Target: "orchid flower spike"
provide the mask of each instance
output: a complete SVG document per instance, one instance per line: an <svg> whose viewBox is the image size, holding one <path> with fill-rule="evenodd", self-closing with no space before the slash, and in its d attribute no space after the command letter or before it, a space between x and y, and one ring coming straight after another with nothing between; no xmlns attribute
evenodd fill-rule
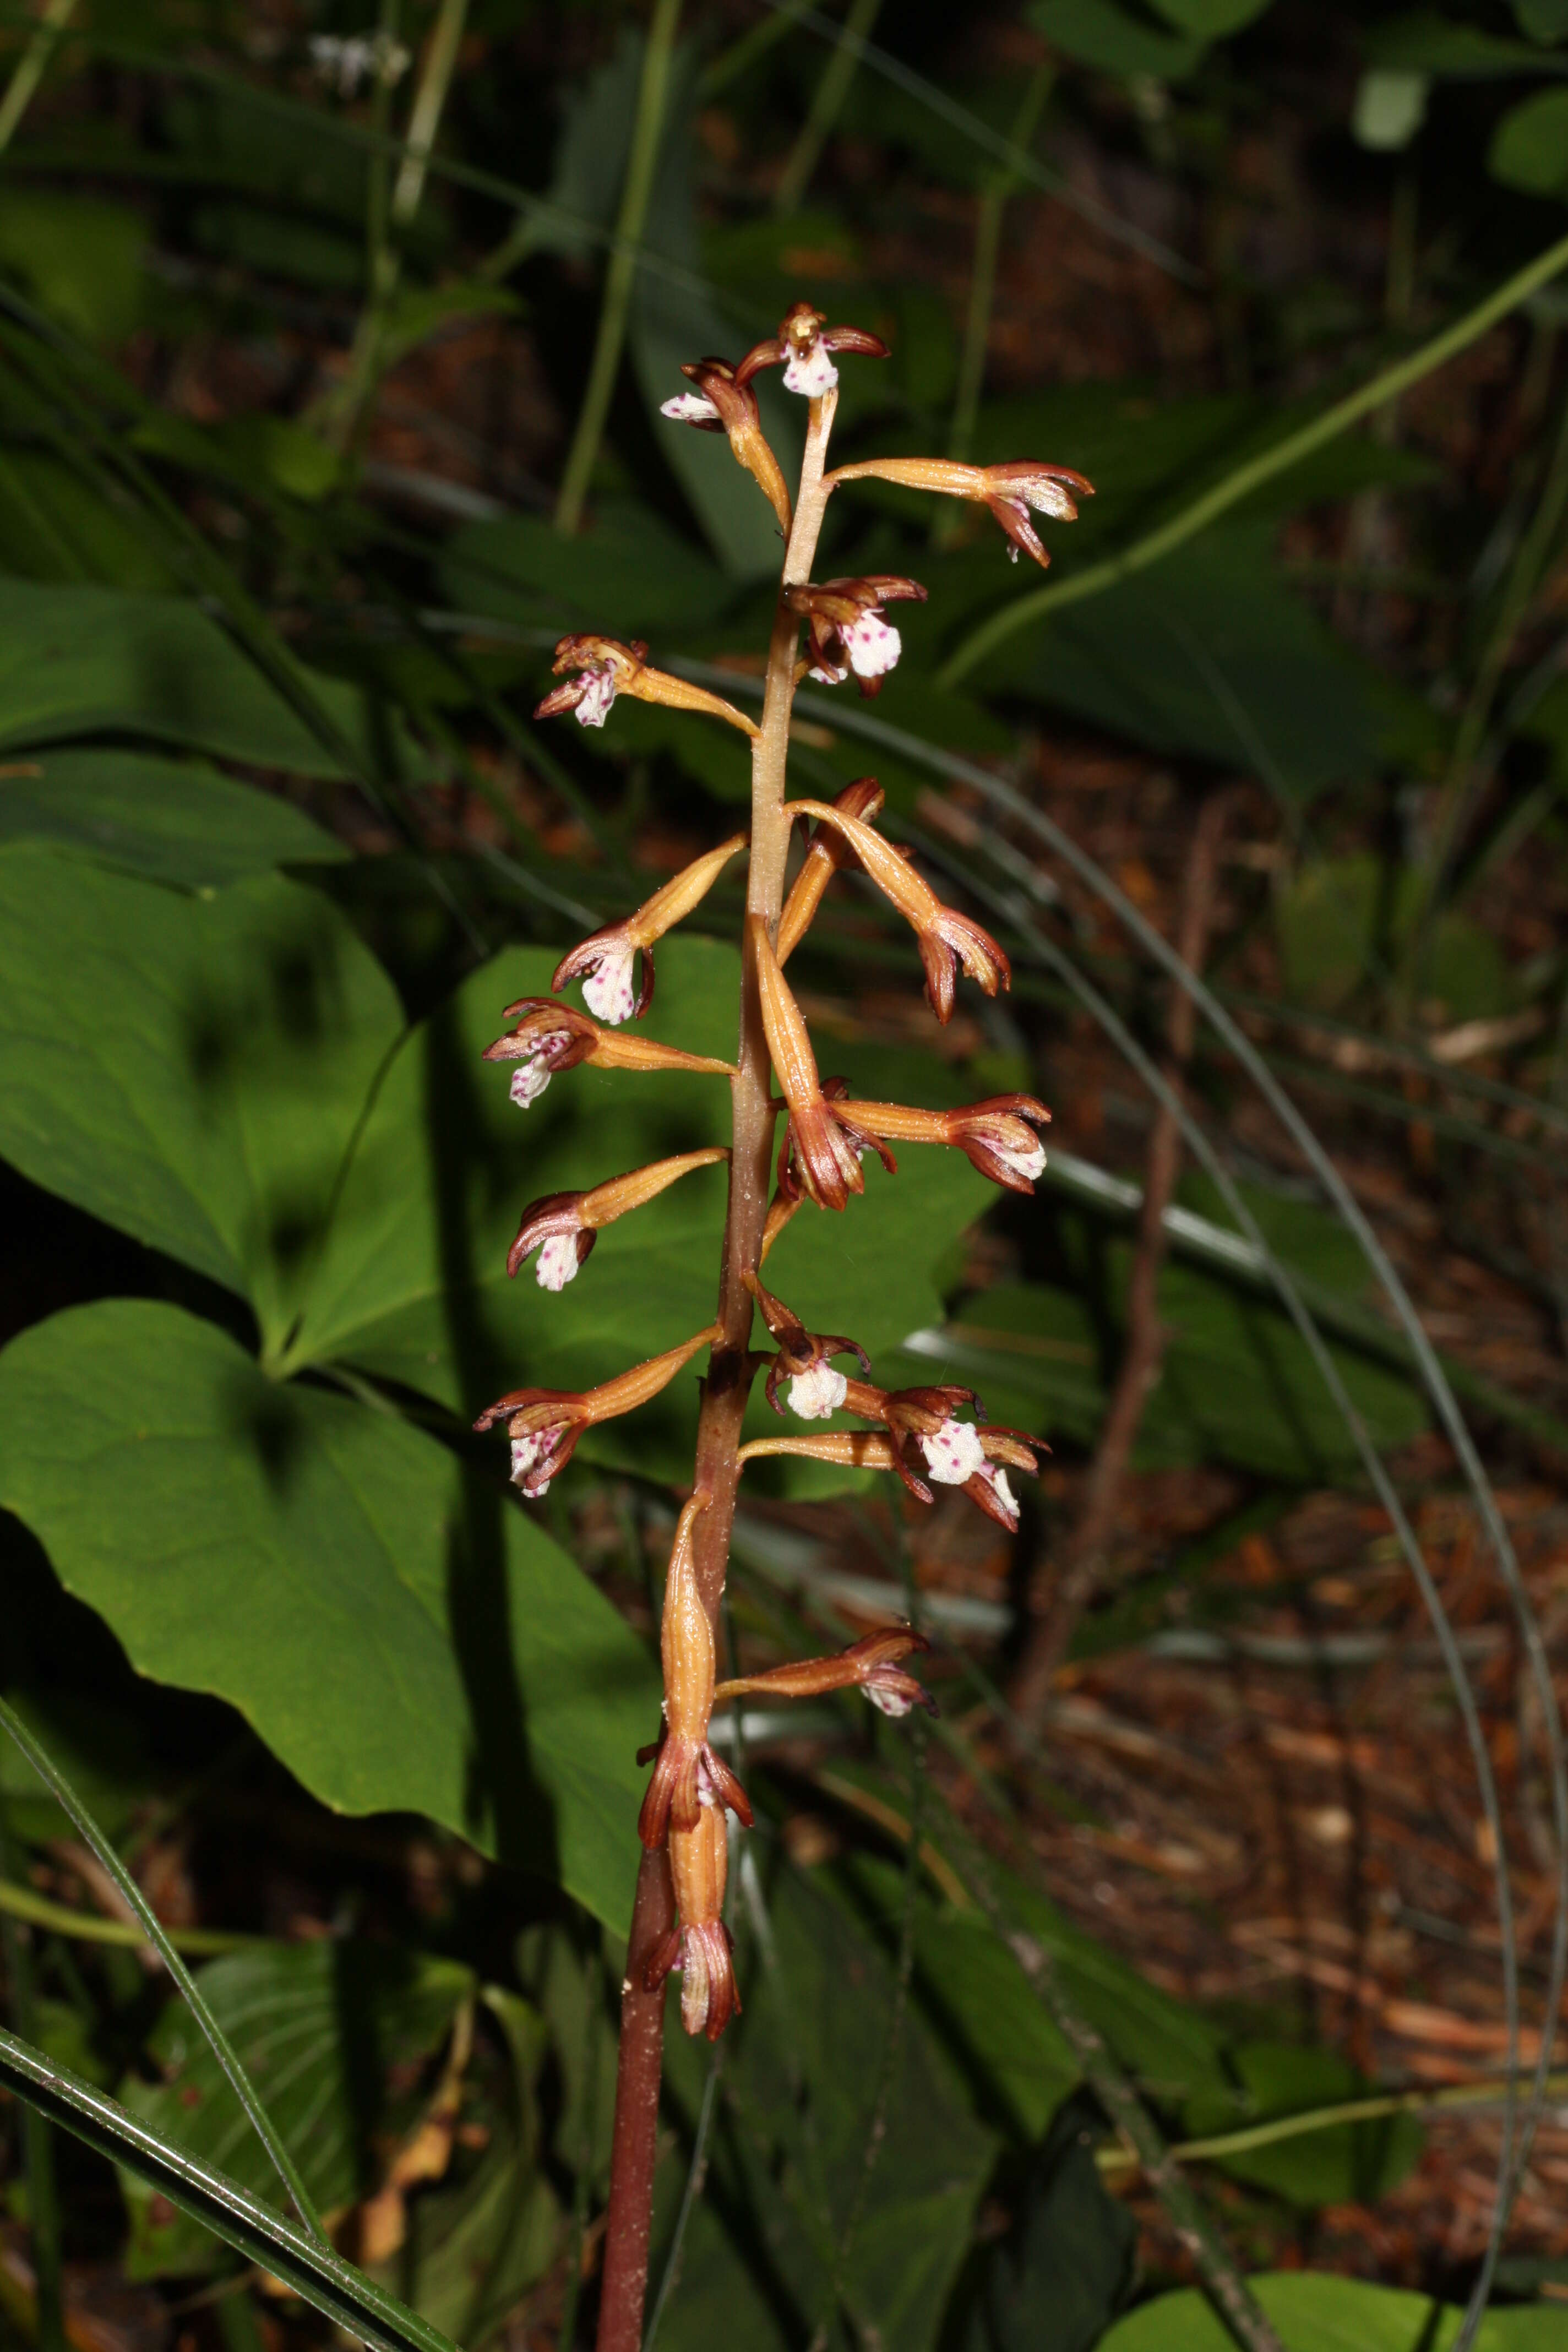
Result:
<svg viewBox="0 0 1568 2352"><path fill-rule="evenodd" d="M538 1498L567 1465L585 1429L637 1409L663 1390L701 1349L721 1338L721 1327L713 1323L680 1345L582 1393L526 1387L507 1393L479 1415L472 1427L481 1434L505 1420L511 1443L511 1479L530 1499Z"/></svg>
<svg viewBox="0 0 1568 2352"><path fill-rule="evenodd" d="M788 609L807 619L811 653L803 673L823 685L841 684L853 671L863 697L871 698L880 691L881 679L896 666L901 652L900 634L882 618L883 606L889 601L926 601L928 592L919 583L900 575L870 575L784 588L783 600Z"/></svg>
<svg viewBox="0 0 1568 2352"><path fill-rule="evenodd" d="M727 1875L728 1842L722 1808L703 1806L692 1830L669 1830L668 1854L679 1922L658 1944L645 1965L643 1980L646 1990L655 1992L674 1967L681 1970L681 2022L686 2032L716 2042L741 2006L733 1969L731 1939L721 1916Z"/></svg>
<svg viewBox="0 0 1568 2352"><path fill-rule="evenodd" d="M536 1276L541 1288L558 1292L572 1281L592 1251L601 1228L647 1202L689 1172L729 1160L728 1148L713 1146L651 1163L584 1192L567 1192L543 1197L529 1205L506 1259L509 1276L515 1276L529 1256L537 1250Z"/></svg>
<svg viewBox="0 0 1568 2352"><path fill-rule="evenodd" d="M558 640L552 671L566 681L550 691L534 709L534 719L551 718L573 709L580 725L602 727L618 693L679 709L719 717L752 737L759 733L756 724L730 703L692 683L647 665L647 645L642 641L625 643L594 634L576 634Z"/></svg>
<svg viewBox="0 0 1568 2352"><path fill-rule="evenodd" d="M842 796L832 804L805 800L786 803L786 815L810 815L839 834L873 881L914 929L926 977L926 994L940 1022L946 1024L953 1009L958 964L991 998L1010 987L1011 969L1008 958L997 941L978 924L940 901L906 857L870 825L844 807Z"/></svg>
<svg viewBox="0 0 1568 2352"><path fill-rule="evenodd" d="M811 925L833 874L850 862L853 855L843 835L830 826L819 825L784 907L779 924L776 954L781 970ZM833 803L835 810L868 823L880 810L886 798L875 777L856 779L837 795Z"/></svg>
<svg viewBox="0 0 1568 2352"><path fill-rule="evenodd" d="M655 1766L639 1815L638 1833L649 1852L662 1844L672 1830L695 1831L702 1809L733 1810L747 1827L752 1825L752 1810L739 1780L709 1745L708 1730L714 1696L714 1647L710 1622L697 1589L692 1537L695 1519L709 1507L709 1495L693 1495L680 1515L667 1575L660 1639L665 1693L665 1725L658 1743L638 1752L638 1763L654 1759Z"/></svg>
<svg viewBox="0 0 1568 2352"><path fill-rule="evenodd" d="M637 1035L619 1036L582 1013L547 998L523 998L507 1007L503 1018L522 1015L511 1029L484 1050L486 1061L513 1061L520 1064L511 1079L510 1099L525 1109L542 1094L553 1075L584 1062L595 1066L640 1070L682 1070L733 1077L733 1066L710 1057L695 1055Z"/></svg>
<svg viewBox="0 0 1568 2352"><path fill-rule="evenodd" d="M826 327L825 316L804 299L794 304L781 322L777 336L758 343L743 358L735 371L736 383L744 385L763 368L784 364L785 389L809 398L820 398L837 385L839 374L831 355L839 352L882 358L889 356L889 347L872 332L847 326Z"/></svg>
<svg viewBox="0 0 1568 2352"><path fill-rule="evenodd" d="M939 1112L885 1103L846 1101L837 1106L841 1119L886 1140L947 1144L963 1150L980 1172L1007 1189L1030 1195L1047 1163L1044 1147L1027 1122L1039 1126L1049 1122L1050 1111L1035 1098L1019 1093L989 1097L972 1106Z"/></svg>
<svg viewBox="0 0 1568 2352"><path fill-rule="evenodd" d="M605 927L572 949L559 963L552 980L552 991L558 993L570 979L582 979L584 1001L593 1015L611 1025L618 1025L634 1016L640 1019L653 1001L655 979L652 946L700 903L729 860L747 844L745 835L736 835L714 850L692 862L620 923ZM641 992L634 989L634 961L642 954Z"/></svg>
<svg viewBox="0 0 1568 2352"><path fill-rule="evenodd" d="M881 1627L865 1635L839 1654L787 1664L721 1684L714 1694L716 1705L744 1696L808 1698L843 1688L858 1687L879 1710L893 1717L906 1717L916 1705L935 1715L936 1703L927 1689L898 1663L913 1653L930 1653L931 1643L907 1624Z"/></svg>
<svg viewBox="0 0 1568 2352"><path fill-rule="evenodd" d="M772 505L786 541L794 520L791 501L780 465L762 429L756 394L749 383L738 382L735 369L720 358L682 364L681 371L698 388L677 395L660 404L663 416L709 432L726 432L735 459L753 476Z"/></svg>
<svg viewBox="0 0 1568 2352"><path fill-rule="evenodd" d="M792 1311L763 1286L757 1276L747 1268L742 1279L755 1298L771 1335L780 1343L765 1377L765 1399L774 1412L784 1413L776 1393L780 1378L789 1379L789 1410L801 1419L826 1419L843 1404L847 1388L846 1378L833 1368L831 1358L852 1353L868 1376L869 1358L856 1341L839 1335L816 1336L807 1331Z"/></svg>
<svg viewBox="0 0 1568 2352"><path fill-rule="evenodd" d="M1094 495L1093 485L1074 469L1024 460L983 467L941 458L889 458L867 460L839 467L826 478L829 489L849 480L873 478L984 504L1009 538L1008 558L1016 563L1020 549L1045 569L1051 560L1030 521L1030 509L1064 521L1078 519L1077 499Z"/></svg>
<svg viewBox="0 0 1568 2352"><path fill-rule="evenodd" d="M868 1129L854 1131L823 1093L805 1022L778 965L763 919L753 916L747 926L757 962L763 1018L773 1066L791 1117L780 1153L780 1190L793 1190L798 1181L818 1206L843 1210L849 1193L865 1190L859 1157L864 1149L876 1149L890 1166L890 1157Z"/></svg>

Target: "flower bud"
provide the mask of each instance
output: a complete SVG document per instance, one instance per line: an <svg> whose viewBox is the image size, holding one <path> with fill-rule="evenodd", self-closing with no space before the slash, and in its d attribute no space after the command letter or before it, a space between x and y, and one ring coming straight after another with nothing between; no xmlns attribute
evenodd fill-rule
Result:
<svg viewBox="0 0 1568 2352"><path fill-rule="evenodd" d="M843 834L831 826L819 824L780 916L776 954L781 970L814 919L833 874L851 860L853 854ZM836 796L833 805L839 812L868 822L883 806L885 796L875 778L856 779Z"/></svg>
<svg viewBox="0 0 1568 2352"><path fill-rule="evenodd" d="M805 1021L779 968L762 917L751 917L748 932L757 961L762 1012L772 1063L791 1116L781 1150L780 1190L792 1189L796 1168L804 1188L819 1207L843 1210L849 1193L865 1190L858 1150L867 1147L880 1149L868 1135L850 1137L834 1105L825 1098Z"/></svg>
<svg viewBox="0 0 1568 2352"><path fill-rule="evenodd" d="M750 1827L752 1811L738 1779L709 1746L708 1732L714 1691L714 1647L710 1623L697 1589L692 1545L693 1521L710 1506L708 1495L694 1495L681 1513L667 1575L660 1642L665 1686L663 1735L655 1748L639 1751L638 1762L653 1758L655 1766L639 1815L638 1832L645 1846L654 1851L673 1829L694 1830L700 1808L731 1809Z"/></svg>
<svg viewBox="0 0 1568 2352"><path fill-rule="evenodd" d="M728 1148L711 1147L651 1163L585 1192L563 1192L542 1198L527 1209L508 1255L507 1271L513 1277L534 1249L540 1252L535 1273L541 1287L558 1292L586 1261L601 1228L648 1202L689 1172L729 1160Z"/></svg>
<svg viewBox="0 0 1568 2352"><path fill-rule="evenodd" d="M575 634L559 639L552 666L553 674L575 673L542 698L534 710L535 719L558 716L571 709L581 724L602 727L618 693L665 706L721 718L753 738L759 731L755 723L722 698L690 682L647 666L647 645L640 640L626 644L594 634Z"/></svg>
<svg viewBox="0 0 1568 2352"><path fill-rule="evenodd" d="M645 1968L644 1988L654 1991L675 1965L682 1971L681 2014L683 2028L690 2035L703 2034L715 2042L741 2005L733 1974L731 1941L721 1917L727 1874L727 1835L722 1811L703 1807L692 1830L669 1832L669 1860L679 1923L658 1946Z"/></svg>
<svg viewBox="0 0 1568 2352"><path fill-rule="evenodd" d="M1011 967L1004 950L982 927L942 903L906 857L870 825L842 805L842 796L832 804L808 800L786 803L785 815L809 814L840 835L875 884L914 928L926 978L926 994L939 1020L945 1024L953 1010L957 964L991 997L1010 987Z"/></svg>
<svg viewBox="0 0 1568 2352"><path fill-rule="evenodd" d="M1008 556L1016 563L1020 548L1045 568L1050 560L1029 519L1030 509L1059 520L1075 520L1079 511L1074 496L1093 496L1093 485L1073 469L1025 460L981 467L949 459L924 458L868 460L841 467L826 478L829 489L846 481L874 478L985 504L1009 538Z"/></svg>
<svg viewBox="0 0 1568 2352"><path fill-rule="evenodd" d="M820 398L837 384L838 375L830 355L838 351L879 357L889 357L889 348L877 335L847 326L826 327L825 315L803 299L793 305L781 322L777 336L756 344L735 369L735 381L742 385L763 368L784 364L785 388L811 399Z"/></svg>
<svg viewBox="0 0 1568 2352"><path fill-rule="evenodd" d="M605 927L572 949L559 964L551 982L557 994L571 978L581 978L588 1011L611 1026L645 1014L653 999L655 982L652 945L691 912L706 895L729 860L746 845L746 835L738 835L689 865L620 923ZM641 992L634 992L634 959L641 952L643 967Z"/></svg>

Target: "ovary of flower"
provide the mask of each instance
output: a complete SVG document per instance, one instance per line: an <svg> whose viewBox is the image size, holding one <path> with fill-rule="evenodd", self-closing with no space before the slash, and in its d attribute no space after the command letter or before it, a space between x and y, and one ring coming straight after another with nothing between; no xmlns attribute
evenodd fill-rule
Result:
<svg viewBox="0 0 1568 2352"><path fill-rule="evenodd" d="M539 1286L550 1292L560 1292L577 1274L580 1259L576 1234L569 1234L548 1238L539 1249L535 1267Z"/></svg>
<svg viewBox="0 0 1568 2352"><path fill-rule="evenodd" d="M510 1099L519 1108L526 1109L541 1096L549 1085L552 1073L550 1065L542 1051L520 1062L513 1073L509 1090Z"/></svg>
<svg viewBox="0 0 1568 2352"><path fill-rule="evenodd" d="M661 404L660 413L668 419L692 425L716 425L721 423L717 407L711 400L700 392L687 392L674 396Z"/></svg>
<svg viewBox="0 0 1568 2352"><path fill-rule="evenodd" d="M600 1021L613 1027L626 1024L636 1011L637 992L634 984L634 947L628 942L605 950L594 971L583 980L583 997L589 1011ZM581 717L584 705L579 705L577 714Z"/></svg>
<svg viewBox="0 0 1568 2352"><path fill-rule="evenodd" d="M847 1386L847 1378L825 1360L791 1378L788 1392L789 1409L798 1417L808 1420L828 1418L844 1404Z"/></svg>
<svg viewBox="0 0 1568 2352"><path fill-rule="evenodd" d="M785 388L803 396L818 399L838 383L838 372L824 342L819 338L804 356L797 352L791 356L784 369L783 380Z"/></svg>
<svg viewBox="0 0 1568 2352"><path fill-rule="evenodd" d="M950 1420L933 1433L921 1435L919 1442L933 1481L946 1485L963 1486L972 1476L987 1469L986 1459L978 1432L971 1423Z"/></svg>
<svg viewBox="0 0 1568 2352"><path fill-rule="evenodd" d="M851 668L859 677L874 677L887 674L897 665L902 649L900 632L883 620L875 611L868 611L841 631L841 639Z"/></svg>
<svg viewBox="0 0 1568 2352"><path fill-rule="evenodd" d="M587 727L603 728L617 694L615 674L608 665L593 667L586 673L583 692L574 706L574 715L579 724Z"/></svg>

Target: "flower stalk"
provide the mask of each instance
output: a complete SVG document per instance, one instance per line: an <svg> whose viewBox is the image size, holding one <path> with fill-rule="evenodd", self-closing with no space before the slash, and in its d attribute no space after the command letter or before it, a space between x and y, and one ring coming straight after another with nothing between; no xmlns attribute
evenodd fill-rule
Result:
<svg viewBox="0 0 1568 2352"><path fill-rule="evenodd" d="M516 1389L489 1407L476 1426L508 1429L514 1484L535 1498L563 1472L585 1430L652 1399L706 1349L691 1485L671 1549L662 1619L663 1723L639 1759L653 1766L637 1825L642 1848L625 1985L597 2352L637 2352L640 2341L667 1979L680 1970L682 2025L716 2041L742 2006L723 1909L731 1825L752 1819L745 1791L708 1740L712 1706L753 1691L783 1698L858 1688L892 1717L932 1703L903 1662L927 1645L907 1627L877 1628L837 1657L789 1664L716 1683L717 1633L740 1479L748 1462L784 1454L889 1473L922 1505L947 1483L1009 1528L1018 1522L1006 1470L1034 1471L1037 1440L988 1426L971 1391L942 1388L885 1391L853 1336L815 1333L762 1284L759 1269L777 1233L802 1208L843 1211L864 1192L868 1152L897 1173L889 1139L953 1144L998 1183L1028 1192L1045 1161L1035 1129L1049 1116L1031 1097L1011 1096L945 1113L847 1098L843 1081L820 1076L807 1024L783 971L838 872L858 866L914 928L932 1005L947 1020L961 970L992 995L1011 978L1004 952L979 926L939 899L874 823L883 797L874 777L857 780L831 803L786 799L786 761L793 698L803 676L875 692L902 650L884 607L925 597L920 583L886 573L814 581L816 550L832 488L870 468L826 469L841 356L886 357L880 338L800 304L740 361L694 360L663 411L672 422L722 435L786 531L759 724L704 689L649 665L647 646L590 634L563 638L539 713L602 727L621 693L736 726L752 745L751 834L724 843L561 959L552 988L581 983L587 1012L552 997L520 1000L486 1058L512 1063L511 1097L523 1108L577 1063L652 1076L676 1069L726 1077L731 1097L731 1144L678 1155L582 1192L550 1195L526 1211L507 1262L513 1275L534 1253L540 1286L555 1291L582 1272L602 1225L635 1211L693 1169L728 1160L728 1193L715 1320L687 1340L584 1392ZM736 1062L730 1064L644 1038L635 1028L652 999L654 944L692 910L740 848L749 845ZM986 500L1015 542L1033 541L1027 509L1070 519L1076 475L1044 465L956 469L944 460L916 460L925 488ZM752 379L773 365L808 406L805 457L793 498L763 433ZM759 1371L768 1406L786 1419L863 1423L742 1442L742 1425ZM785 905L786 864L795 822L817 828ZM582 486L573 478L562 500L568 523ZM759 1313L773 1348L752 1348Z"/></svg>

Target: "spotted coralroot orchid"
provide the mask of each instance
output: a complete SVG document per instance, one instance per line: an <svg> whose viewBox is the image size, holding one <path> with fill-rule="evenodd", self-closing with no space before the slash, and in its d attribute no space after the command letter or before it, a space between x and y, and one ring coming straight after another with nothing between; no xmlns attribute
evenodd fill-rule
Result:
<svg viewBox="0 0 1568 2352"><path fill-rule="evenodd" d="M559 639L552 669L565 681L550 691L534 709L535 719L559 716L570 709L582 725L602 728L618 694L682 710L721 718L752 737L757 733L756 724L721 698L685 679L647 666L648 646L643 641L622 642L596 635L580 633Z"/></svg>
<svg viewBox="0 0 1568 2352"><path fill-rule="evenodd" d="M811 399L819 399L837 387L839 376L832 356L840 352L883 358L889 356L889 345L872 332L849 326L826 326L825 315L803 299L794 304L782 321L777 335L756 344L743 358L735 371L736 381L744 386L762 370L783 364L785 389Z"/></svg>
<svg viewBox="0 0 1568 2352"><path fill-rule="evenodd" d="M546 998L524 998L506 1007L503 1016L516 1025L485 1049L484 1059L517 1063L510 1088L511 1101L526 1109L544 1092L552 1076L584 1063L601 1067L644 1071L679 1070L733 1076L733 1066L710 1057L692 1055L637 1035L619 1036L589 1017Z"/></svg>
<svg viewBox="0 0 1568 2352"><path fill-rule="evenodd" d="M526 1209L507 1258L507 1272L512 1277L536 1251L535 1271L539 1287L557 1292L574 1277L594 1248L599 1230L653 1199L693 1171L726 1160L730 1154L725 1147L710 1147L651 1163L587 1191L563 1192L542 1197Z"/></svg>
<svg viewBox="0 0 1568 2352"><path fill-rule="evenodd" d="M530 1499L541 1496L569 1462L585 1429L637 1409L665 1389L687 1363L719 1335L717 1325L706 1327L689 1340L582 1393L529 1387L508 1392L480 1414L472 1426L481 1434L504 1421L511 1444L511 1479Z"/></svg>
<svg viewBox="0 0 1568 2352"><path fill-rule="evenodd" d="M1076 499L1094 496L1093 485L1072 468L1023 460L982 467L948 459L872 459L837 468L827 479L830 488L853 480L874 478L986 505L1009 539L1007 555L1016 563L1021 550L1045 569L1051 561L1030 520L1031 509L1058 520L1074 521L1079 513Z"/></svg>
<svg viewBox="0 0 1568 2352"><path fill-rule="evenodd" d="M882 678L895 667L901 653L901 635L883 616L883 607L891 601L926 601L927 590L911 579L898 575L878 574L784 589L785 606L807 622L810 654L800 673L825 686L841 683L853 672L863 698L879 693Z"/></svg>
<svg viewBox="0 0 1568 2352"><path fill-rule="evenodd" d="M621 922L602 928L569 951L558 963L551 986L557 994L572 979L580 980L589 1012L611 1026L645 1014L653 1000L655 985L654 944L691 912L707 894L728 862L746 845L746 835L738 834L714 850L692 862ZM639 954L643 964L640 990L634 985L635 962Z"/></svg>
<svg viewBox="0 0 1568 2352"><path fill-rule="evenodd" d="M865 871L916 930L930 1003L940 1022L947 1024L954 1008L957 965L992 998L1011 986L1011 965L1003 949L981 926L941 902L907 859L868 824L843 805L843 795L831 805L810 800L790 803L785 814L812 816L840 835Z"/></svg>
<svg viewBox="0 0 1568 2352"><path fill-rule="evenodd" d="M664 417L707 431L725 433L735 458L751 473L769 500L787 538L793 519L791 501L781 467L762 429L757 397L748 383L738 382L735 369L721 359L709 359L682 364L681 372L697 386L694 392L676 395L660 405Z"/></svg>
<svg viewBox="0 0 1568 2352"><path fill-rule="evenodd" d="M808 672L874 691L900 650L888 611L925 593L898 574L813 577L827 499L837 483L869 475L982 501L1039 562L1031 514L1068 516L1089 486L1064 467L957 467L942 459L888 459L827 471L840 363L852 354L886 356L881 338L800 302L742 359L693 358L665 414L720 438L758 487L785 539L759 720L649 660L647 645L585 632L561 639L540 715L602 726L621 694L736 728L750 741L752 787L750 835L723 842L619 920L608 922L562 957L549 995L521 998L486 1058L511 1066L512 1097L523 1107L579 1064L639 1082L679 1070L729 1081L731 1146L686 1150L599 1184L532 1202L508 1255L511 1273L531 1260L547 1293L576 1276L601 1230L696 1169L727 1160L728 1201L712 1324L584 1391L520 1387L496 1401L476 1426L507 1432L514 1483L536 1498L564 1471L585 1430L649 1402L695 1364L700 1399L693 1472L669 1561L659 1640L664 1702L638 1822L641 1852L625 1982L609 2206L604 2244L598 2352L637 2352L641 2336L667 1979L679 1969L684 2028L716 2040L741 2007L724 1909L729 1843L752 1818L745 1793L711 1740L712 1707L752 1695L782 1698L857 1687L893 1717L930 1703L905 1662L925 1644L907 1628L880 1628L838 1654L716 1683L716 1637L741 1476L749 1463L784 1454L886 1475L920 1507L952 1486L1005 1528L1018 1523L1010 1475L1036 1469L1037 1440L988 1424L971 1391L950 1386L884 1390L854 1339L813 1329L760 1280L764 1256L792 1219L822 1209L869 1217L863 1162L873 1152L896 1181L895 1142L949 1144L999 1185L1027 1193L1044 1168L1042 1103L1013 1094L946 1112L850 1097L841 1078L822 1077L805 1015L784 972L839 873L858 868L913 927L932 1006L946 1020L962 971L991 995L1008 986L1007 958L994 939L942 901L875 824L883 798L875 777L858 778L833 800L788 800L786 772L794 696ZM738 1053L731 1063L647 1038L634 1024L651 1001L654 946L694 908L742 845L747 851ZM753 379L773 366L807 405L804 458L792 495L763 432ZM779 1433L744 1442L742 1423L759 1375ZM795 823L816 828L785 899ZM586 1010L559 999L571 982L581 982Z"/></svg>
<svg viewBox="0 0 1568 2352"><path fill-rule="evenodd" d="M775 1412L784 1413L777 1393L780 1381L788 1379L788 1410L800 1419L827 1419L843 1405L847 1389L847 1377L835 1369L833 1358L854 1355L868 1377L870 1370L869 1359L856 1341L839 1335L819 1336L809 1333L791 1310L763 1287L756 1276L748 1270L745 1279L773 1338L779 1343L769 1363L764 1383L765 1401Z"/></svg>
<svg viewBox="0 0 1568 2352"><path fill-rule="evenodd" d="M811 1698L846 1688L859 1688L882 1714L901 1717L918 1706L933 1715L937 1712L936 1701L918 1679L903 1670L900 1662L914 1653L929 1653L931 1644L924 1636L905 1624L879 1628L865 1635L837 1654L785 1664L718 1685L714 1702L723 1704L739 1697Z"/></svg>

